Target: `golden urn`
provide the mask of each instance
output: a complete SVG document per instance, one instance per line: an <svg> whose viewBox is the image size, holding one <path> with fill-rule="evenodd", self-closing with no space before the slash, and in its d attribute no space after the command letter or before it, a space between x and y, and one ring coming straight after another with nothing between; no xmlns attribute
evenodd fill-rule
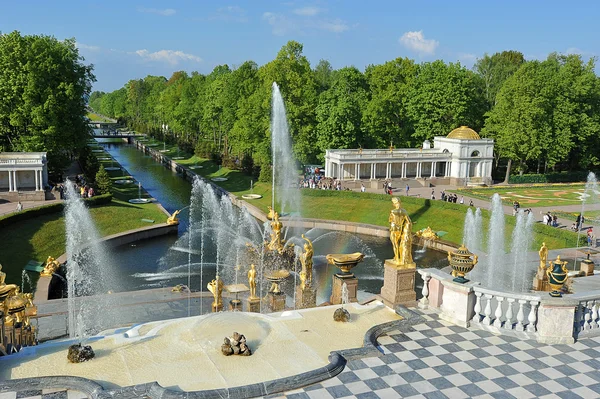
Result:
<svg viewBox="0 0 600 399"><path fill-rule="evenodd" d="M281 294L281 292L279 284L290 276L290 272L284 269L280 269L269 273L265 275L265 279L272 283L270 290L269 288L269 293L276 294Z"/></svg>
<svg viewBox="0 0 600 399"><path fill-rule="evenodd" d="M448 259L451 266L453 270L452 274L455 278L454 277L453 281L463 284L470 281L463 276L468 273L474 268L478 261L478 256L472 253L462 244L455 252L448 251Z"/></svg>
<svg viewBox="0 0 600 399"><path fill-rule="evenodd" d="M351 273L351 269L355 267L359 263L363 260L364 254L358 252L350 254L329 254L325 256L329 264L333 264L341 270L341 273L336 273L337 276L343 278L352 278L355 276Z"/></svg>

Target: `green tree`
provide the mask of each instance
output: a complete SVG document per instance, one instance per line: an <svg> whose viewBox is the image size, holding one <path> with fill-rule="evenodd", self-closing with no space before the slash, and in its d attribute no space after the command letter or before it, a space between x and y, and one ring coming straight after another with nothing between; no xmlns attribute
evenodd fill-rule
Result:
<svg viewBox="0 0 600 399"><path fill-rule="evenodd" d="M319 93L323 92L330 88L333 78L333 69L329 61L321 59L317 65L314 69L315 80L318 86Z"/></svg>
<svg viewBox="0 0 600 399"><path fill-rule="evenodd" d="M418 143L427 139L431 140L435 135L446 135L453 129L462 125L466 125L478 131L483 125L483 117L485 110L485 101L483 97L483 83L481 77L457 63L445 64L442 60L420 64L414 83L409 91L406 105L408 114L414 127L413 137Z"/></svg>
<svg viewBox="0 0 600 399"><path fill-rule="evenodd" d="M496 103L496 96L502 86L507 79L514 74L525 61L523 54L520 52L511 50L493 54L492 56L485 54L483 58L478 59L474 67L475 71L482 77L484 84L486 100L490 108Z"/></svg>
<svg viewBox="0 0 600 399"><path fill-rule="evenodd" d="M112 182L108 173L105 169L103 165L101 165L95 177L96 185L101 194L107 194L111 192L112 188Z"/></svg>

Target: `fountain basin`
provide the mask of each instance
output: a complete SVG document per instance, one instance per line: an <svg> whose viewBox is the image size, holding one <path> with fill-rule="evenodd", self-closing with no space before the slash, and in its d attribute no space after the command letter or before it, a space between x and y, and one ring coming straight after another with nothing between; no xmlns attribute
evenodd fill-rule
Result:
<svg viewBox="0 0 600 399"><path fill-rule="evenodd" d="M163 149L158 151L162 152L160 153L165 153L170 151L171 150Z"/></svg>
<svg viewBox="0 0 600 399"><path fill-rule="evenodd" d="M93 339L96 356L92 361L79 364L69 364L66 358L67 347L74 341L51 342L28 348L19 354L0 358L0 380L44 376L68 375L82 377L94 380L105 388L115 388L157 381L161 386L185 391L224 388L262 382L303 373L327 365L330 351L362 347L365 333L374 325L402 319L394 312L377 301L368 305L350 304L346 306L352 316L352 322L340 324L331 319L337 305L265 315L239 312L228 312L143 324L126 331L115 332ZM219 352L224 336L231 336L231 331L243 331L253 352L251 357L225 357Z"/></svg>
<svg viewBox="0 0 600 399"><path fill-rule="evenodd" d="M212 181L219 182L227 181L228 179L229 178L221 177L215 177L211 178Z"/></svg>
<svg viewBox="0 0 600 399"><path fill-rule="evenodd" d="M177 156L176 157L172 157L173 160L180 160L185 159L185 157Z"/></svg>
<svg viewBox="0 0 600 399"><path fill-rule="evenodd" d="M103 161L110 161L113 159L109 157L99 157L98 160Z"/></svg>
<svg viewBox="0 0 600 399"><path fill-rule="evenodd" d="M98 150L93 150L90 152L96 153L100 153L105 151L101 149L96 149Z"/></svg>
<svg viewBox="0 0 600 399"><path fill-rule="evenodd" d="M243 196L242 194L242 198L247 200L251 200L258 199L262 198L262 195L254 194L244 194Z"/></svg>
<svg viewBox="0 0 600 399"><path fill-rule="evenodd" d="M149 199L143 198L138 198L136 199L132 199L128 200L129 203L136 204L143 204L153 202Z"/></svg>
<svg viewBox="0 0 600 399"><path fill-rule="evenodd" d="M104 169L107 171L112 171L121 170L121 168L119 167L105 167Z"/></svg>
<svg viewBox="0 0 600 399"><path fill-rule="evenodd" d="M134 183L134 180L126 179L122 179L114 181L115 184L130 184Z"/></svg>

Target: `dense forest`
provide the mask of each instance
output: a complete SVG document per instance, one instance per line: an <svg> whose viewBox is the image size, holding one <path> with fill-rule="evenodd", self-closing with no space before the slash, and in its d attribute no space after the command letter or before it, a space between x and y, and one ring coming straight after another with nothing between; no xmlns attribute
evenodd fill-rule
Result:
<svg viewBox="0 0 600 399"><path fill-rule="evenodd" d="M110 93L96 92L91 94L89 105L98 113L118 119L132 128L171 141L202 156L210 156L226 162L234 158L257 171L270 168L270 107L272 82L277 82L285 99L295 155L301 163L322 162L326 148L359 148L415 147L437 135L445 135L458 126L467 125L496 141L496 165L510 163L514 173L588 169L599 166L600 126L600 83L595 71L595 60L583 61L580 55L550 54L545 61L525 60L522 53L509 51L483 56L471 71L458 63L431 62L417 63L412 59L400 58L378 65L369 65L364 72L354 67L346 67L336 70L324 59L312 68L304 54L302 44L290 40L279 52L274 60L260 67L254 62L248 61L234 68L227 65L218 66L209 74L175 72L170 78L151 76L127 82L122 88Z"/></svg>
<svg viewBox="0 0 600 399"><path fill-rule="evenodd" d="M81 152L85 149L89 131L86 119L86 100L90 94L92 85L95 78L92 72L92 66L83 64L84 59L80 56L74 39L60 41L51 36L39 35L22 35L16 31L8 34L0 34L0 151L29 152L48 152L49 168L54 175L60 175L69 165L74 156L81 156Z"/></svg>

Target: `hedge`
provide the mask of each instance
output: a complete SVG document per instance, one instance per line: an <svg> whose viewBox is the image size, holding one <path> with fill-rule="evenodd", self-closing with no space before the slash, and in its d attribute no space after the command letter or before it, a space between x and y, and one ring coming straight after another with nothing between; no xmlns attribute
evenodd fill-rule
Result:
<svg viewBox="0 0 600 399"><path fill-rule="evenodd" d="M536 183L553 183L576 182L586 182L589 172L585 171L579 171L577 172L565 172L541 174L535 174L513 175L509 177L509 184Z"/></svg>
<svg viewBox="0 0 600 399"><path fill-rule="evenodd" d="M62 212L64 208L64 202L55 203L34 208L26 209L20 212L13 213L0 218L0 228L10 225L17 222L34 218L38 216L55 213ZM98 206L110 203L112 200L112 194L105 194L86 199L84 201L88 207Z"/></svg>

